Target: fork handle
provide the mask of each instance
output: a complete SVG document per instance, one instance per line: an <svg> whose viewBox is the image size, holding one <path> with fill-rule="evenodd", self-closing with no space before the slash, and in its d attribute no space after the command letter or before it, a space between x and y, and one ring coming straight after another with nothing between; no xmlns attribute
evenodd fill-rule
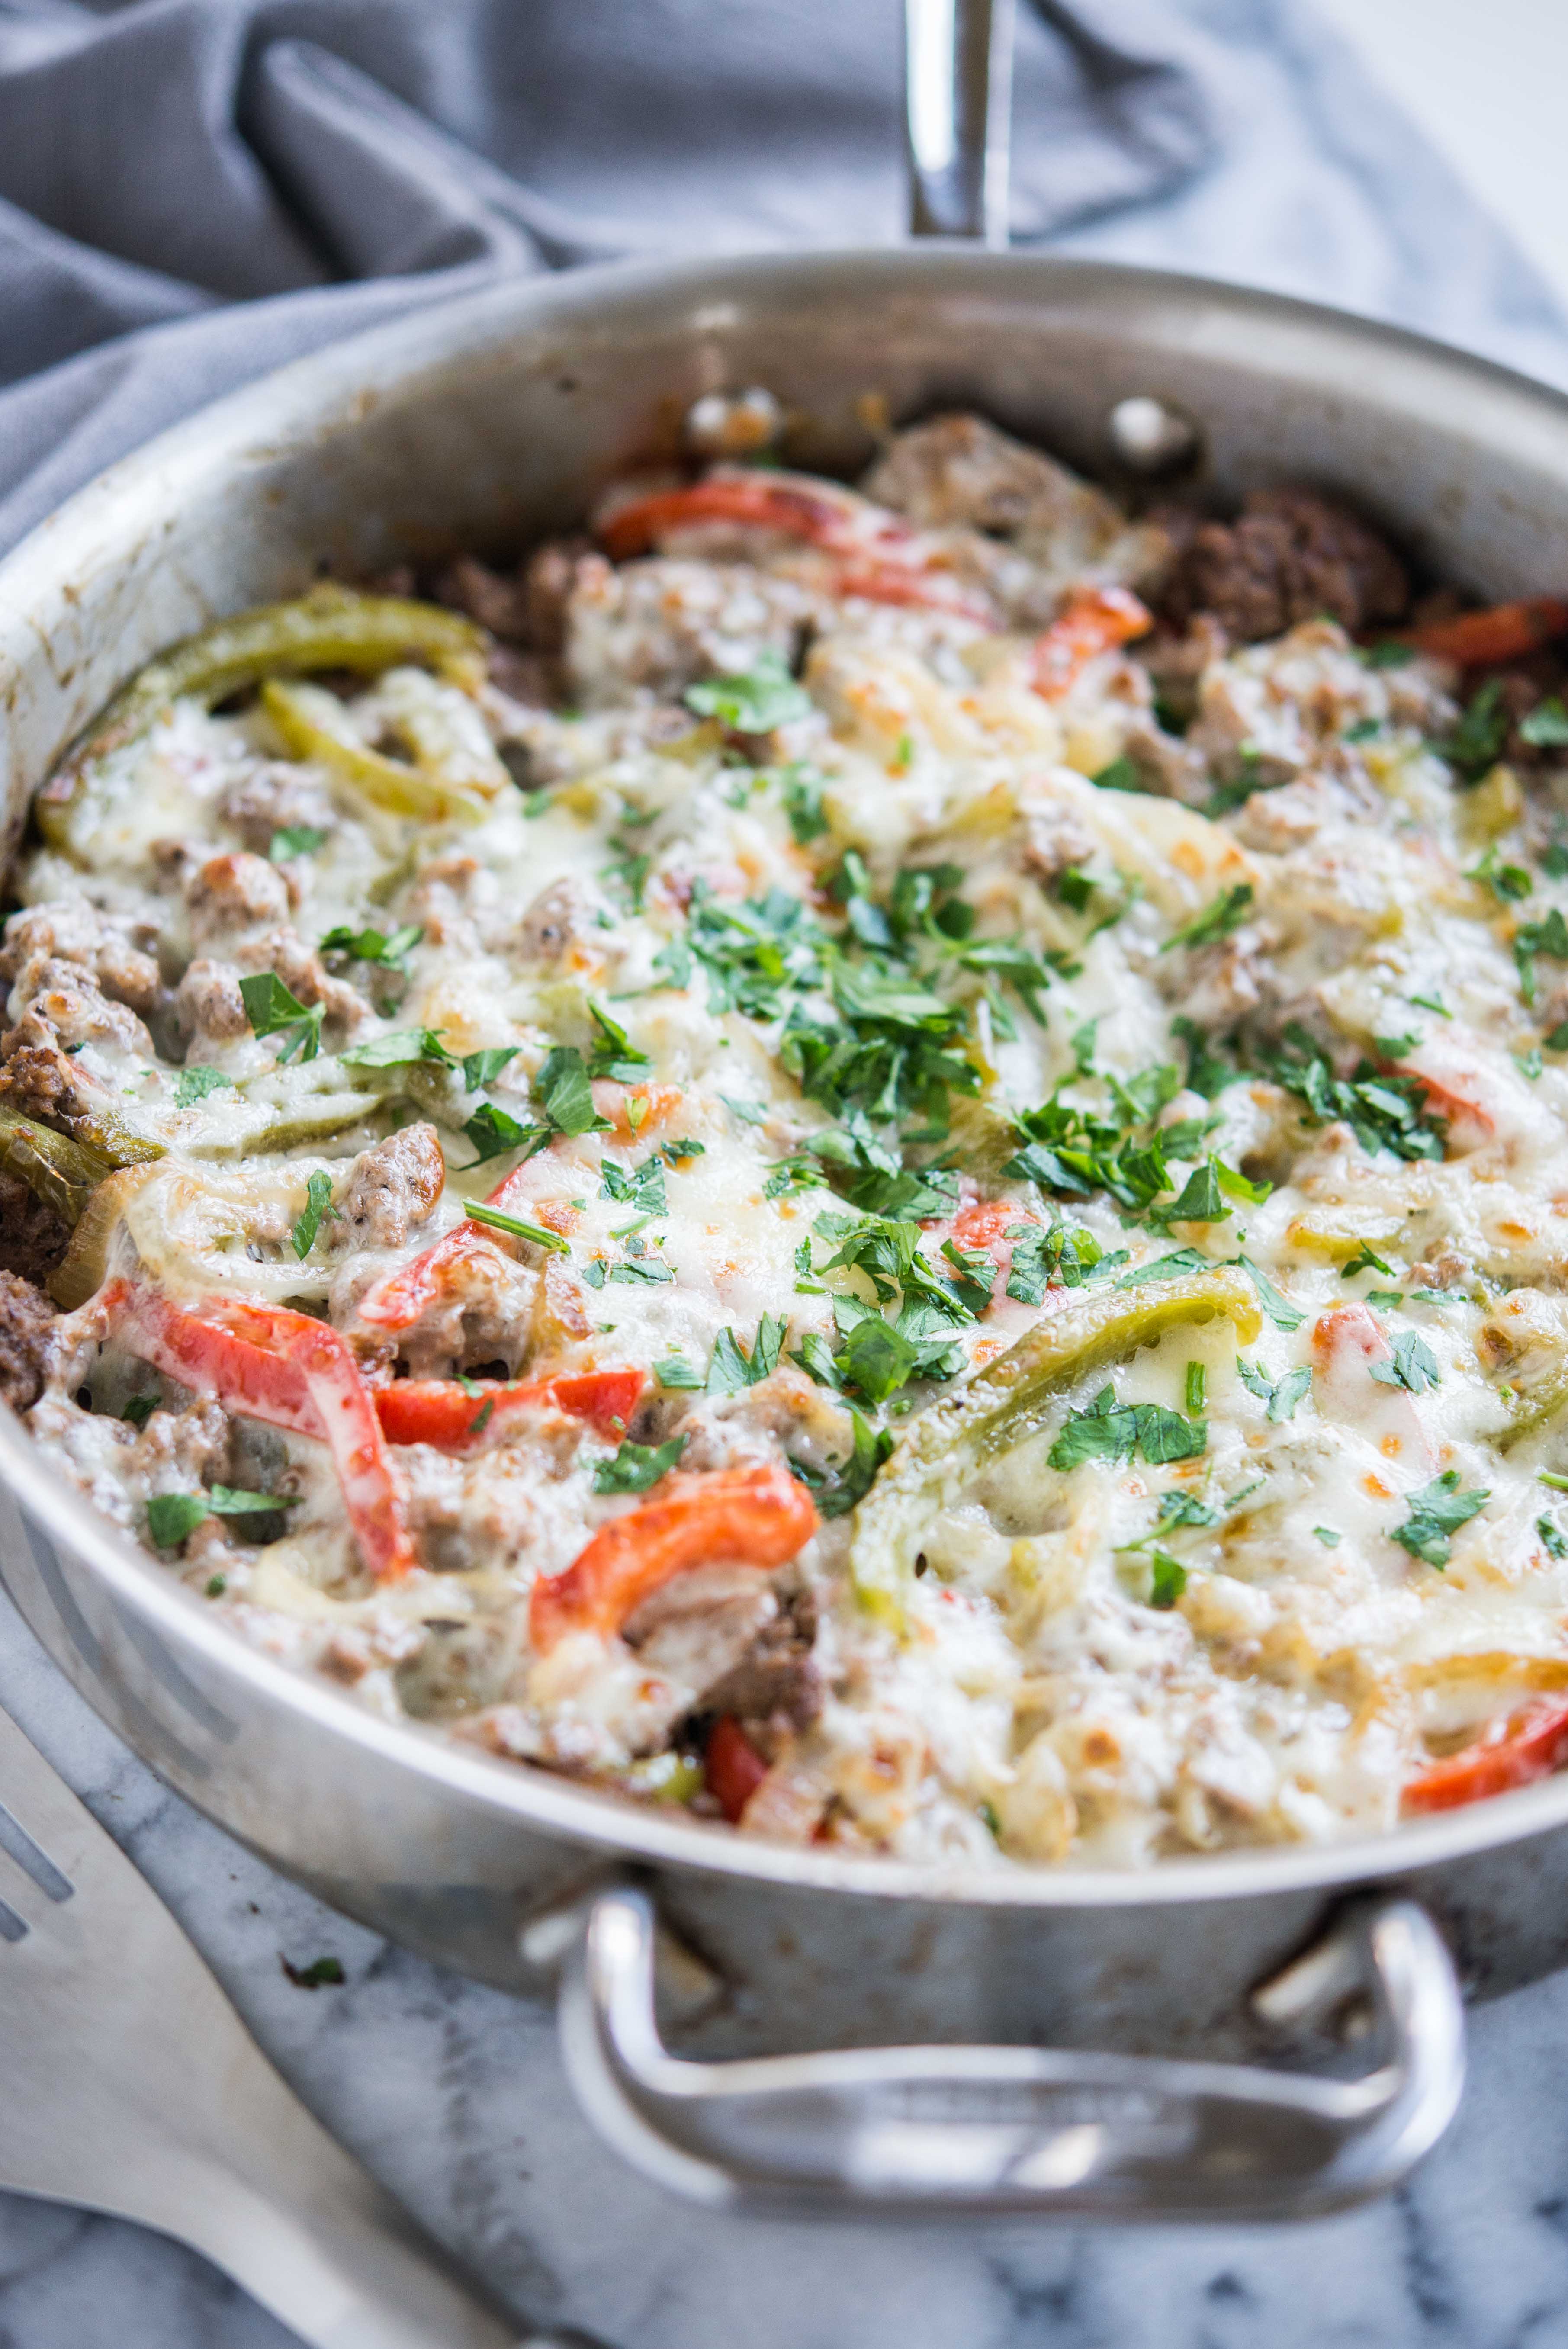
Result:
<svg viewBox="0 0 1568 2349"><path fill-rule="evenodd" d="M314 2349L603 2349L575 2329L520 2327L477 2300L405 2211L291 2099L287 2133L246 2137L254 2158L239 2166L230 2152L182 2144L161 2147L146 2167L160 2177L159 2208L145 2210L147 2221L201 2251Z"/></svg>

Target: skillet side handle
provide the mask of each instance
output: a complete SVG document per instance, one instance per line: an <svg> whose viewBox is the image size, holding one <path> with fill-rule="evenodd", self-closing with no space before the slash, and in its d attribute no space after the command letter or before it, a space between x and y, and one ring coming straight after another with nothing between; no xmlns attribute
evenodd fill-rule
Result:
<svg viewBox="0 0 1568 2349"><path fill-rule="evenodd" d="M906 131L911 188L911 233L914 237L963 237L999 250L1008 243L1012 72L1015 0L905 0Z"/></svg>
<svg viewBox="0 0 1568 2349"><path fill-rule="evenodd" d="M1276 2022L1369 2002L1377 2067L1351 2079L1234 2065L1007 2045L875 2048L711 2063L674 2058L661 2044L654 2010L655 1916L650 1895L635 1882L618 1882L594 1898L566 1960L559 2008L564 2061L579 2102L613 2149L656 2183L710 2208L852 2216L926 2214L1152 2221L1296 2219L1347 2209L1396 2188L1443 2134L1460 2101L1465 2064L1461 1994L1447 1949L1426 1911L1407 1899L1369 1899L1342 1912L1326 1937L1258 1996L1260 2009Z"/></svg>

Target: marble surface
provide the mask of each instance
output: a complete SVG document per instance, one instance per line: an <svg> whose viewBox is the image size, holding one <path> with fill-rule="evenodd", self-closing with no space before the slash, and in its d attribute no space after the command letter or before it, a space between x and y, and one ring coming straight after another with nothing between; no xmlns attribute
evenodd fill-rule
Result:
<svg viewBox="0 0 1568 2349"><path fill-rule="evenodd" d="M1372 2210L1298 2229L1108 2231L813 2226L719 2219L670 2201L603 2151L572 2105L547 2012L439 1972L342 1920L254 1860L161 1787L77 1699L0 1598L0 1699L128 1850L201 1948L263 2045L317 2113L425 2223L524 2313L586 2326L618 2349L1152 2349L1534 2348L1568 2342L1568 1973L1474 2015L1471 2084L1456 2127L1405 2194ZM283 2349L294 2338L195 2255L136 2228L0 2195L0 2349ZM326 1954L341 1959L346 1984L309 1992L292 1986L281 1967Z"/></svg>
<svg viewBox="0 0 1568 2349"><path fill-rule="evenodd" d="M1474 2014L1470 2087L1456 2127L1405 2194L1370 2211L1296 2230L1109 2232L813 2227L717 2219L668 2201L603 2153L571 2103L548 2013L438 1971L340 1919L265 1868L163 1789L76 1699L0 1596L0 1699L116 1836L187 1928L269 2054L317 2114L427 2225L526 2314L584 2325L618 2349L1524 2349L1568 2343L1568 1973ZM1250 243L1223 179L1200 183L1176 203L1075 234L1067 247L1246 276L1408 320L1568 383L1568 339L1549 295L1525 271L1499 270L1483 230L1439 256L1422 245L1420 222L1442 212L1420 154L1389 136L1387 119L1322 104L1323 45L1261 44L1249 0L1200 0L1183 14L1295 95L1310 142L1332 156L1346 185L1402 225L1385 251L1349 233L1329 204L1294 224L1250 212ZM0 2349L283 2349L293 2337L201 2260L160 2237L56 2206L0 2195ZM282 1971L329 1953L343 1961L345 1986L304 1992ZM1243 148L1261 88L1226 129Z"/></svg>

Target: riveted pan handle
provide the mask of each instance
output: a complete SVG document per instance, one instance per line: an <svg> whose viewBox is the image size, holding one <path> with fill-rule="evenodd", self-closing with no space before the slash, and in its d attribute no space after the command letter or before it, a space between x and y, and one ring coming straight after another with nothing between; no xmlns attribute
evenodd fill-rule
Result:
<svg viewBox="0 0 1568 2349"><path fill-rule="evenodd" d="M661 2044L654 2010L655 1913L647 1891L621 1881L593 1899L562 1978L561 2019L564 2057L577 2096L607 2141L633 2165L670 2189L713 2207L865 2215L925 2213L1168 2221L1308 2217L1352 2206L1394 2188L1441 2136L1457 2106L1463 2080L1463 2020L1458 1983L1443 1941L1421 1908L1399 1898L1357 1903L1266 1994L1276 2017L1364 1991L1382 2060L1356 2078L1012 2045L932 2045L864 2049L711 2063L676 2059Z"/></svg>
<svg viewBox="0 0 1568 2349"><path fill-rule="evenodd" d="M911 231L913 235L968 238L999 249L1008 243L1011 90L1015 0L905 0L906 128L911 182Z"/></svg>

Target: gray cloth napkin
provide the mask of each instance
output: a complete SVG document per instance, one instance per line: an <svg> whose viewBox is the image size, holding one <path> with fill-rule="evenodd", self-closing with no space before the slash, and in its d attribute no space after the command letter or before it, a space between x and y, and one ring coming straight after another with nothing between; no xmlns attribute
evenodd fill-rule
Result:
<svg viewBox="0 0 1568 2349"><path fill-rule="evenodd" d="M635 253L895 241L903 233L900 0L0 0L0 548L109 460L207 399L324 342L499 277ZM1016 238L1266 282L1407 319L1555 375L1568 375L1563 322L1541 282L1349 57L1292 0L1020 0L1013 230Z"/></svg>

